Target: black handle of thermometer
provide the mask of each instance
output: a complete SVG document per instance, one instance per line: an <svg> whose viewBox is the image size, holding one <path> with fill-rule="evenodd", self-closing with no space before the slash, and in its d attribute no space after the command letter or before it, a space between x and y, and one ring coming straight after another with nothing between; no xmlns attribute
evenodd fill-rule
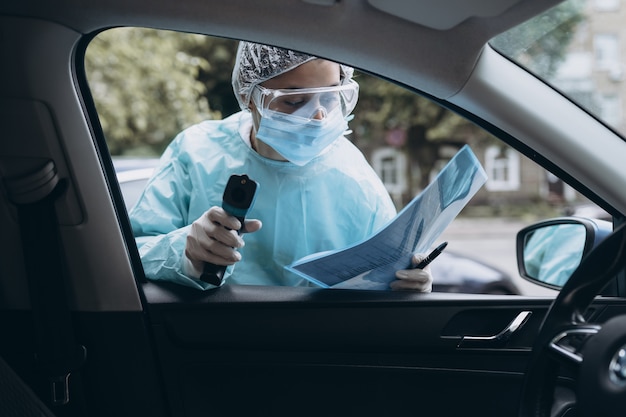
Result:
<svg viewBox="0 0 626 417"><path fill-rule="evenodd" d="M258 185L256 182L245 175L232 175L229 179L224 192L222 202L222 208L229 214L234 216L241 222L242 226L238 233L241 235L244 231L244 223L246 214L252 206L254 202ZM227 266L223 265L217 265L210 263L205 263L200 280L218 286L222 283Z"/></svg>

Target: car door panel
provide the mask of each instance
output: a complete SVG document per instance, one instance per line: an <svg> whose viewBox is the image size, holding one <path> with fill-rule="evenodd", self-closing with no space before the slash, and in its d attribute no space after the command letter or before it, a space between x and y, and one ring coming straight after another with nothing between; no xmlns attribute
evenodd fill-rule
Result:
<svg viewBox="0 0 626 417"><path fill-rule="evenodd" d="M2 331L2 342L0 346L0 355L58 417L67 416L135 416L148 415L156 417L168 416L162 383L153 348L153 340L143 312L96 312L76 311L72 313L76 341L86 349L86 360L82 365L75 367L68 378L69 388L69 405L54 405L51 401L51 387L48 373L37 360L38 350L38 335L31 310L0 309L0 327Z"/></svg>
<svg viewBox="0 0 626 417"><path fill-rule="evenodd" d="M108 416L163 415L181 416L212 415L265 415L390 416L405 415L448 416L468 415L495 416L514 415L535 334L552 300L535 297L334 290L303 288L228 285L213 291L203 292L173 284L148 282L140 285L145 312L73 312L77 338L87 349L87 361L71 384L82 381L92 415ZM1 310L0 319L4 337L1 354L46 398L48 387L41 380L34 356L32 334L32 317L29 311ZM501 331L521 312L530 311L529 319L500 347L458 348L462 336L491 336ZM620 298L601 298L588 310L588 320L603 322L626 311ZM567 386L571 371L563 369L563 383Z"/></svg>
<svg viewBox="0 0 626 417"><path fill-rule="evenodd" d="M487 416L513 415L534 336L551 300L519 297L475 296L332 290L276 287L226 286L215 291L199 292L173 285L148 283L143 285L159 358L171 405L191 416L206 415L208 409L218 415L418 415L460 415L473 410ZM499 333L522 311L531 311L530 318L504 345L492 348L458 348L462 335L487 336Z"/></svg>

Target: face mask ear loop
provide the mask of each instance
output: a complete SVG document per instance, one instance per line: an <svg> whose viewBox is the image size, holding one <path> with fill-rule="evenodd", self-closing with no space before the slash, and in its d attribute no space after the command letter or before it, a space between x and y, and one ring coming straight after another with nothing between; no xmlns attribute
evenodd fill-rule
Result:
<svg viewBox="0 0 626 417"><path fill-rule="evenodd" d="M347 116L346 115L345 119L348 123L354 119L354 114L351 114ZM344 136L350 135L353 131L352 130L348 128L343 134L344 134Z"/></svg>

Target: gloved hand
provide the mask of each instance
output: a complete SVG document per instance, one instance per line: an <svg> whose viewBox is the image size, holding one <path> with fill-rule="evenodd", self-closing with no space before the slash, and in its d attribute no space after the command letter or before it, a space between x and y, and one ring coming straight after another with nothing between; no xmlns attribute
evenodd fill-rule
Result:
<svg viewBox="0 0 626 417"><path fill-rule="evenodd" d="M242 237L236 232L243 226L237 218L228 214L223 208L214 205L199 218L193 222L186 239L185 251L186 263L183 268L188 275L195 277L200 277L205 263L211 263L217 265L231 265L241 260L241 254L236 250L243 247L245 243ZM255 219L245 220L245 233L257 232L262 226L261 222Z"/></svg>
<svg viewBox="0 0 626 417"><path fill-rule="evenodd" d="M391 289L396 290L411 290L423 292L431 292L433 280L430 269L430 264L423 269L409 269L396 271L396 280L392 281L390 284ZM412 258L412 263L414 267L416 265L427 256L424 254L415 254Z"/></svg>

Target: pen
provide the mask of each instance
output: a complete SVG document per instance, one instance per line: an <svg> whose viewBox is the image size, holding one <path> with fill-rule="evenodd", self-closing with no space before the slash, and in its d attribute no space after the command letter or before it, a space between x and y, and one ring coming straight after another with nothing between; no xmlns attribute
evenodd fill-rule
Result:
<svg viewBox="0 0 626 417"><path fill-rule="evenodd" d="M419 263L415 268L422 269L429 265L435 258L439 256L446 247L448 243L449 242L444 242L438 246Z"/></svg>

